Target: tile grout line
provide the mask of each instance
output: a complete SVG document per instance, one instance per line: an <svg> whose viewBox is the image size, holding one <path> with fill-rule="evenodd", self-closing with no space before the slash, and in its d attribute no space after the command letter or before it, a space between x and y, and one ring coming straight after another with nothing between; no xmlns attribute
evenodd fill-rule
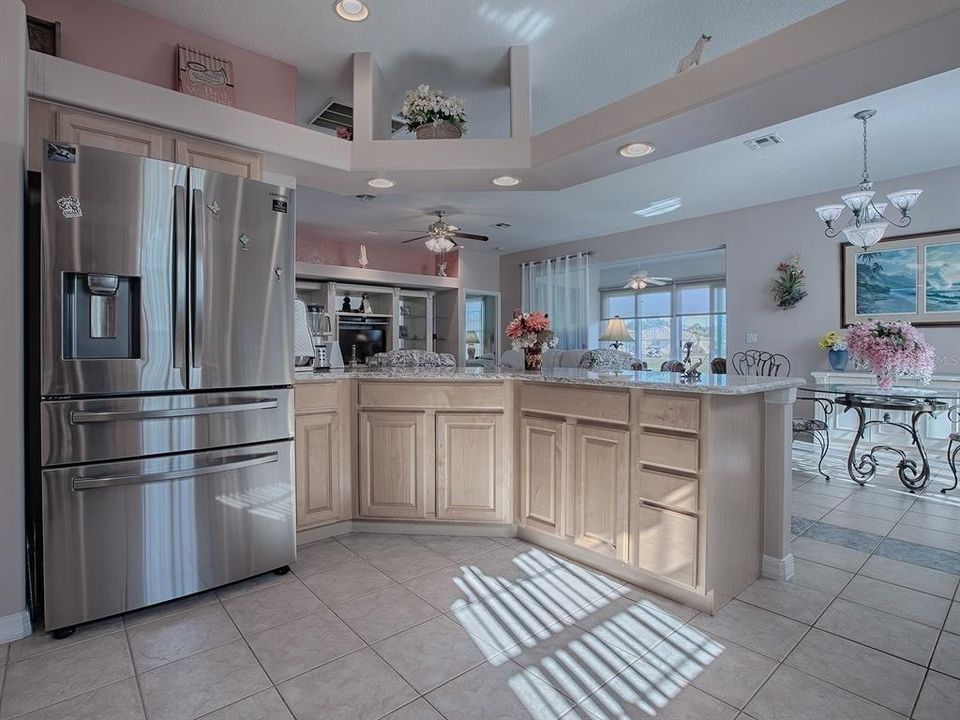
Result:
<svg viewBox="0 0 960 720"><path fill-rule="evenodd" d="M130 661L134 679L136 684L139 697L145 720L149 720L149 714L140 681L140 673L138 672L126 626L125 620L121 619L123 631L128 653L130 657Z"/></svg>
<svg viewBox="0 0 960 720"><path fill-rule="evenodd" d="M946 624L957 598L960 593L960 585L955 589L952 597L949 602L947 613L941 626L936 642L933 647L933 650L927 664L922 683L921 682L920 691L915 699L911 710L910 717L912 718L915 713L924 688L931 672L939 672L932 668L933 661L944 633Z"/></svg>

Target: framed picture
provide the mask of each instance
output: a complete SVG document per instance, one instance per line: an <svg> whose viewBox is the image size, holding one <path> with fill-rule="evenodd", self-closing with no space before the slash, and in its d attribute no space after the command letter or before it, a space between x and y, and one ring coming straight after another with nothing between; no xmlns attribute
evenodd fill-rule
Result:
<svg viewBox="0 0 960 720"><path fill-rule="evenodd" d="M896 237L885 240L866 250L848 244L842 245L843 309L843 326L872 319L905 320L918 325L960 325L960 229L927 234Z"/></svg>
<svg viewBox="0 0 960 720"><path fill-rule="evenodd" d="M29 49L58 57L60 53L60 22L53 22L27 15L27 29Z"/></svg>
<svg viewBox="0 0 960 720"><path fill-rule="evenodd" d="M229 106L235 106L235 91L233 66L231 61L183 46L178 46L178 75L179 91Z"/></svg>

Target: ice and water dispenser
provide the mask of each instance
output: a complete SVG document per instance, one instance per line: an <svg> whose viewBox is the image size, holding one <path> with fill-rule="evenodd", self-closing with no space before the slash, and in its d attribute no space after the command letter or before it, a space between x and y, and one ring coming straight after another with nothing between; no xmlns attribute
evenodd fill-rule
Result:
<svg viewBox="0 0 960 720"><path fill-rule="evenodd" d="M140 310L139 277L97 273L65 273L64 278L63 301L63 350L65 359L79 359L140 358L139 326Z"/></svg>

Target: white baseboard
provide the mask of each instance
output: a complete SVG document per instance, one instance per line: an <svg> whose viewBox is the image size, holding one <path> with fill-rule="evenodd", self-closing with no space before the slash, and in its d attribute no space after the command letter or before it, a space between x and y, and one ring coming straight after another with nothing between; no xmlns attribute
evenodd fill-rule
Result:
<svg viewBox="0 0 960 720"><path fill-rule="evenodd" d="M764 555L762 559L762 576L773 579L788 580L792 578L795 572L794 556L791 553L782 558L776 558Z"/></svg>
<svg viewBox="0 0 960 720"><path fill-rule="evenodd" d="M450 522L431 520L396 520L354 519L297 531L297 546L353 532L404 534L497 537L517 537L518 531L514 523L490 523Z"/></svg>
<svg viewBox="0 0 960 720"><path fill-rule="evenodd" d="M11 642L31 635L32 629L29 613L25 610L21 610L20 612L4 616L0 616L0 644Z"/></svg>

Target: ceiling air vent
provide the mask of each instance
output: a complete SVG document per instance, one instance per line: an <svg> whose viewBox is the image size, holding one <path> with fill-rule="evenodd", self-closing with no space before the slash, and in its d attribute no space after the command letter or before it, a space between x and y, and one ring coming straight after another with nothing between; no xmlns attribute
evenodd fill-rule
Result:
<svg viewBox="0 0 960 720"><path fill-rule="evenodd" d="M784 143L783 138L776 133L771 133L771 134L759 137L744 142L744 144L748 147L755 150L765 149L774 145L778 145Z"/></svg>
<svg viewBox="0 0 960 720"><path fill-rule="evenodd" d="M329 98L309 122L310 125L333 132L342 126L353 130L353 107L344 103L338 102ZM394 116L391 120L391 133L395 133L405 127L404 122Z"/></svg>

